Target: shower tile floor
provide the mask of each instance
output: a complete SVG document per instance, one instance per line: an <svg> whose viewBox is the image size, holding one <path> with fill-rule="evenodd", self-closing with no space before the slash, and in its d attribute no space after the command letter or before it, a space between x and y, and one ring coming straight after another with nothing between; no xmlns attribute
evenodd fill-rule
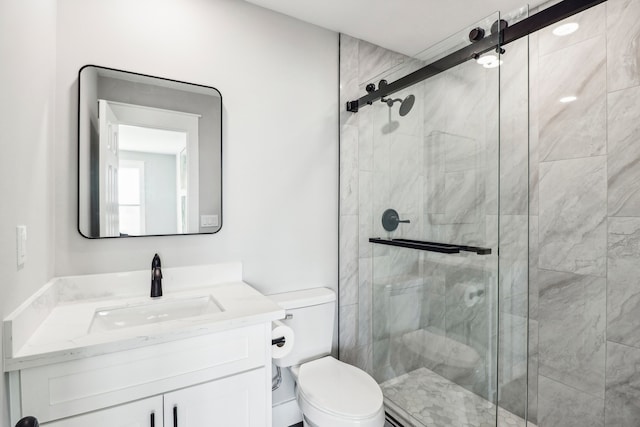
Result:
<svg viewBox="0 0 640 427"><path fill-rule="evenodd" d="M380 384L385 398L385 403L392 409L418 426L433 427L496 427L495 405L470 391L428 369L423 367ZM525 420L499 407L498 418L498 427L525 427ZM531 423L527 423L527 427L536 427Z"/></svg>

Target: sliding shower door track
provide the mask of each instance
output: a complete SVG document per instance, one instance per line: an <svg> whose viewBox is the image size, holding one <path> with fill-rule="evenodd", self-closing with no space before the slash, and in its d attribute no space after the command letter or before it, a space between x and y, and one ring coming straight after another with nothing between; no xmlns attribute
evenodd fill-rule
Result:
<svg viewBox="0 0 640 427"><path fill-rule="evenodd" d="M564 0L523 20L505 28L497 33L488 36L470 45L456 51L401 78L367 94L357 100L347 101L346 110L355 113L361 108L394 93L434 76L469 60L474 59L487 52L496 49L500 50L501 47L564 19L588 9L606 1L607 0Z"/></svg>

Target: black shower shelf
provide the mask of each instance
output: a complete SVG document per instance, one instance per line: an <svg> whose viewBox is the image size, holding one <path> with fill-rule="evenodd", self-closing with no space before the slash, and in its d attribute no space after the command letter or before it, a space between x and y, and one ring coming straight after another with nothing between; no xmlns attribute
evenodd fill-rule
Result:
<svg viewBox="0 0 640 427"><path fill-rule="evenodd" d="M456 254L462 252L474 252L479 255L487 255L492 253L491 248L486 248L442 243L405 239L393 239L371 238L370 237L369 242L379 244L413 249L450 254Z"/></svg>

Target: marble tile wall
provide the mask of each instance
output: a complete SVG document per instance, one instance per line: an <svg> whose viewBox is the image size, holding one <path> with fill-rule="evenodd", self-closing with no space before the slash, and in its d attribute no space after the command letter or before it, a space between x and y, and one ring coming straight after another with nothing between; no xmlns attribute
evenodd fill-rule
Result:
<svg viewBox="0 0 640 427"><path fill-rule="evenodd" d="M553 380L544 376L540 376L538 383L538 426L571 427L600 427L604 426L604 408L599 398L566 386L562 383Z"/></svg>
<svg viewBox="0 0 640 427"><path fill-rule="evenodd" d="M370 371L374 365L391 376L415 369L417 361L404 358L402 352L391 352L392 340L410 331L428 327L474 348L483 356L483 372L492 363L488 354L491 343L489 306L485 300L470 309L464 305L464 293L467 286L484 287L489 263L475 257L445 258L431 257L417 252L372 245L367 241L371 236L421 238L488 246L497 246L497 239L488 239L488 235L497 234L497 209L493 206L490 221L486 217L490 203L483 202L491 191L493 204L497 206L497 174L491 183L485 178L488 170L497 170L497 158L492 165L487 165L487 117L497 124L497 70L490 73L495 84L488 84L486 76L488 72L474 63L469 63L393 95L400 100L412 93L417 98L410 115L399 117L397 109L378 102L356 114L341 113L340 209L340 357ZM365 92L365 85L383 78L392 81L423 65L419 62L342 34L341 39L341 105ZM396 209L402 218L412 221L391 234L381 227L380 214L389 207ZM491 152L496 158L497 136L494 131Z"/></svg>
<svg viewBox="0 0 640 427"><path fill-rule="evenodd" d="M410 174L394 174L394 179L389 181L390 171L416 167L413 150L422 149L417 135L422 135L421 121L404 126L402 134L394 132L397 121L397 105L395 117L388 116L390 111L386 105L381 103L354 114L346 111L344 107L347 101L359 98L365 91L365 84L380 81L382 74L395 69L410 67L411 60L407 57L346 35L340 35L340 123L341 127L340 170L340 203L339 350L339 358L372 373L374 357L389 359L388 346L379 345L377 355L373 353L374 325L382 336L389 333L386 318L389 312L398 311L404 301L391 298L391 291L381 303L387 305L381 315L374 318L377 324L373 325L373 249L367 238L383 232L378 220L374 220L373 213L389 203L389 195L399 190L402 195L396 206L401 215L415 218L420 199L417 187L422 183ZM408 257L390 256L389 250L375 254L393 281L404 271L410 273L418 268L418 262ZM405 317L405 327L409 327L413 320ZM411 311L420 317L420 306ZM411 299L410 303L421 300L421 296ZM387 128L381 129L373 128L387 124ZM403 327L401 321L396 327Z"/></svg>
<svg viewBox="0 0 640 427"><path fill-rule="evenodd" d="M567 20L580 23L579 31L569 36L559 37L552 35L553 26L530 37L530 161L529 356L529 419L542 427L571 426L604 426L627 427L640 425L640 294L637 287L640 270L640 123L640 53L638 49L640 4L637 0L610 0ZM559 98L576 95L577 101L561 104Z"/></svg>

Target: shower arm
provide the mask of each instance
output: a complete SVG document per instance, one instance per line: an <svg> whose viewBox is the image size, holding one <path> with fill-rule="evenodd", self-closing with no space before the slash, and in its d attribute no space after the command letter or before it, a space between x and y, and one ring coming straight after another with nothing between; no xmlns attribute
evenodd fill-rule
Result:
<svg viewBox="0 0 640 427"><path fill-rule="evenodd" d="M400 98L393 99L389 98L385 99L383 95L380 100L381 102L388 103L390 100L392 103L392 104L396 102L400 102L404 101Z"/></svg>

